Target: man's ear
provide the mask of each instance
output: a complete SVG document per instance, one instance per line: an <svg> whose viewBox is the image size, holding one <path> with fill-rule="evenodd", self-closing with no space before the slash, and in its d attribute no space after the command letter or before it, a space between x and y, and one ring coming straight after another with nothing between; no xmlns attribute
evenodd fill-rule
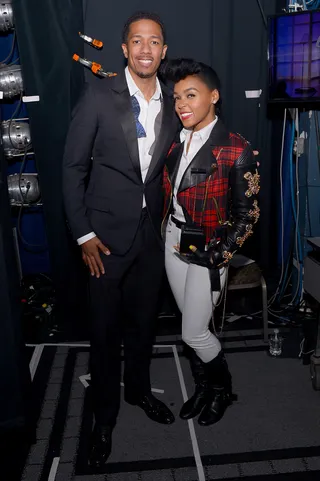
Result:
<svg viewBox="0 0 320 481"><path fill-rule="evenodd" d="M217 103L220 97L219 93L217 89L215 89L214 91L213 89L212 96L212 103L215 104Z"/></svg>
<svg viewBox="0 0 320 481"><path fill-rule="evenodd" d="M162 50L162 54L161 59L163 60L165 57L167 52L168 46L166 45L164 45Z"/></svg>
<svg viewBox="0 0 320 481"><path fill-rule="evenodd" d="M127 45L123 43L122 46L123 53L125 58L128 58L128 52Z"/></svg>

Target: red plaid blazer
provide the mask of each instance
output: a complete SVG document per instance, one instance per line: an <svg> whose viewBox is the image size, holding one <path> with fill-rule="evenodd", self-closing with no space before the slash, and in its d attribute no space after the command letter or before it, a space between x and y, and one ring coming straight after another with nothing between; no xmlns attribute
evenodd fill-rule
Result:
<svg viewBox="0 0 320 481"><path fill-rule="evenodd" d="M202 226L205 232L207 243L215 234L216 229L230 218L231 208L229 196L231 170L237 160L248 146L248 142L239 135L227 131L222 122L218 121L212 132L208 141L199 151L189 165L182 179L178 189L177 200L190 217L189 221ZM165 199L164 218L170 213L172 197L172 191L181 156L183 152L183 144L176 143L171 146L164 171L164 185Z"/></svg>

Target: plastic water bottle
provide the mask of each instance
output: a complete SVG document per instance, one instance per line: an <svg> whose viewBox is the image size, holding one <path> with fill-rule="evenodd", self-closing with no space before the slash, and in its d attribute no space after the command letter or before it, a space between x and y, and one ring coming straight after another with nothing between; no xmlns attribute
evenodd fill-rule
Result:
<svg viewBox="0 0 320 481"><path fill-rule="evenodd" d="M272 356L280 356L282 352L282 346L283 338L278 335L279 333L279 329L274 329L274 333L270 336L269 341L269 351Z"/></svg>

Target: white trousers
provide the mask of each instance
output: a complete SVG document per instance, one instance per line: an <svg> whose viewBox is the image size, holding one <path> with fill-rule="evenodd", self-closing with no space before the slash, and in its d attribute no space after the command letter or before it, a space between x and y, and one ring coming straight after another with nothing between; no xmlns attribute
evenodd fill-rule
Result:
<svg viewBox="0 0 320 481"><path fill-rule="evenodd" d="M185 258L178 254L174 248L180 241L181 230L169 219L166 231L165 256L165 263L168 280L178 307L182 314L182 337L183 341L196 351L197 355L203 362L208 363L218 355L221 349L221 345L219 341L210 331L208 327L213 313L214 308L219 298L220 292L211 292L210 276L208 269L188 262ZM221 268L220 273L221 290L223 288L226 277L226 268Z"/></svg>

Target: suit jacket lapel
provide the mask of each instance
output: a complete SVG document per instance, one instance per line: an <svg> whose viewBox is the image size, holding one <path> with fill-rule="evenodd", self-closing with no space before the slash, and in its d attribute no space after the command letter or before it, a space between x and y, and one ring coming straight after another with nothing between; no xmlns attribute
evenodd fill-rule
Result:
<svg viewBox="0 0 320 481"><path fill-rule="evenodd" d="M162 103L162 119L160 133L156 142L154 150L148 171L145 182L148 182L155 170L157 166L160 159L166 154L166 150L170 147L167 143L171 140L170 137L171 134L173 139L175 134L173 126L175 116L173 100L170 97L165 86L162 85L162 94L163 98Z"/></svg>
<svg viewBox="0 0 320 481"><path fill-rule="evenodd" d="M196 185L203 181L211 175L217 170L217 159L212 152L214 147L221 146L221 148L230 144L228 131L222 122L219 120L212 130L208 140L199 150L188 166L183 176L180 184L178 190L180 192Z"/></svg>
<svg viewBox="0 0 320 481"><path fill-rule="evenodd" d="M181 159L183 152L184 146L184 142L182 143L178 143L172 150L166 161L166 165L168 170L168 172L170 179L171 185L174 186Z"/></svg>
<svg viewBox="0 0 320 481"><path fill-rule="evenodd" d="M126 142L130 157L135 171L140 179L142 180L137 137L135 120L132 108L130 95L126 81L124 72L109 80L113 81L112 90L114 100L117 112L119 113L119 119L124 133L124 137Z"/></svg>

